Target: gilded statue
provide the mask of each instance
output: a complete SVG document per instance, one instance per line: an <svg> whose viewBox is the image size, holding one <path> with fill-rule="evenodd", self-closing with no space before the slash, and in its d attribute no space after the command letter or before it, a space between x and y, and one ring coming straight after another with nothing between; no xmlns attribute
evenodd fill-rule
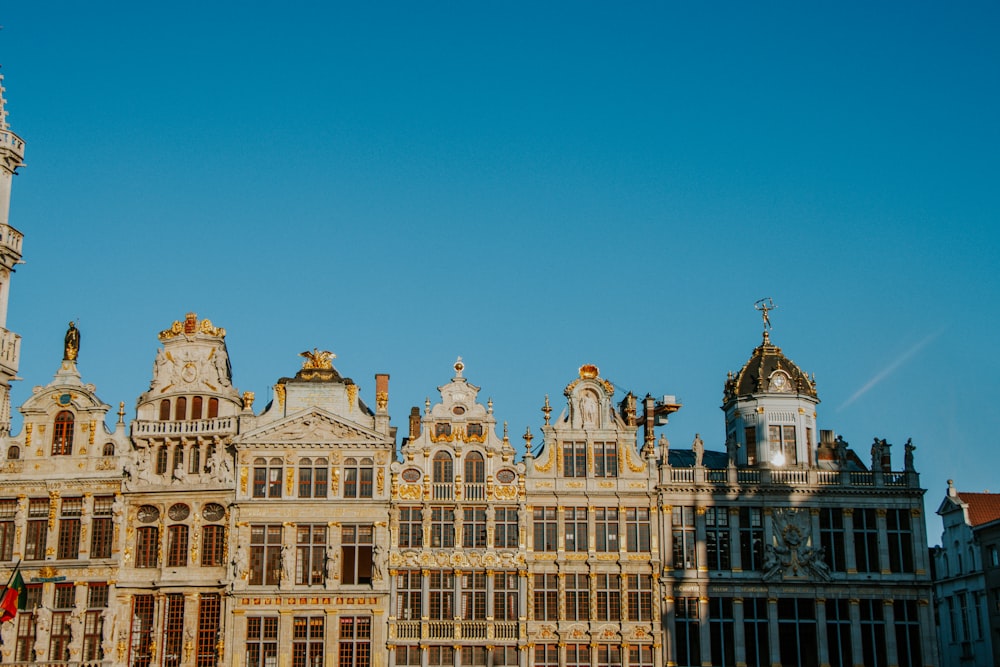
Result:
<svg viewBox="0 0 1000 667"><path fill-rule="evenodd" d="M305 351L299 354L307 360L303 362L302 369L332 369L332 359L337 356L329 351L319 351L317 347L312 351Z"/></svg>
<svg viewBox="0 0 1000 667"><path fill-rule="evenodd" d="M80 331L76 328L75 323L70 321L64 340L64 356L62 360L76 362L80 347Z"/></svg>

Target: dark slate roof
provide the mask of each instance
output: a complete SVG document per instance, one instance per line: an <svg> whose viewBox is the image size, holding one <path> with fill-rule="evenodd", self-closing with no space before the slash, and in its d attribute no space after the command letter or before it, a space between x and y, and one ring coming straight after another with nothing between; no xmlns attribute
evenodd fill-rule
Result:
<svg viewBox="0 0 1000 667"><path fill-rule="evenodd" d="M817 395L814 383L809 379L808 375L782 353L781 349L770 342L769 334L765 332L762 344L754 350L749 360L735 377L731 373L725 388L725 400L769 391L769 378L778 369L785 371L791 379L792 386L796 393L816 397Z"/></svg>

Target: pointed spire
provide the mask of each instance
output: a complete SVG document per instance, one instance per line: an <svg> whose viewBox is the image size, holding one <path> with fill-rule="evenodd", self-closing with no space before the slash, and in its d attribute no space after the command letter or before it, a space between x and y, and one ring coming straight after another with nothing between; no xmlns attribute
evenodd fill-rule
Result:
<svg viewBox="0 0 1000 667"><path fill-rule="evenodd" d="M5 108L6 101L4 95L5 89L3 86L3 75L0 73L0 131L5 131L9 129L9 126L6 120L7 114L8 113Z"/></svg>

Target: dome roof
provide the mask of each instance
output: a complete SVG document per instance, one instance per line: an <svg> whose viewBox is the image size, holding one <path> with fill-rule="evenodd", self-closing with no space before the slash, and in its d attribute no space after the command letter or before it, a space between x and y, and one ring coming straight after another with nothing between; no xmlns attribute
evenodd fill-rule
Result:
<svg viewBox="0 0 1000 667"><path fill-rule="evenodd" d="M817 398L815 382L793 362L784 355L779 347L771 344L769 334L765 330L762 343L754 350L749 360L735 376L730 372L725 385L724 402L738 397L763 393L790 394L804 395Z"/></svg>

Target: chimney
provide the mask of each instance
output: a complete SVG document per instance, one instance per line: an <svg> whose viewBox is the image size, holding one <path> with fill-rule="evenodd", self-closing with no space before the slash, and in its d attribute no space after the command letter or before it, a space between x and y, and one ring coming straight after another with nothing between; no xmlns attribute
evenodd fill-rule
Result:
<svg viewBox="0 0 1000 667"><path fill-rule="evenodd" d="M420 436L420 425L421 419L420 412L418 407L412 407L409 416L409 441L412 442Z"/></svg>

